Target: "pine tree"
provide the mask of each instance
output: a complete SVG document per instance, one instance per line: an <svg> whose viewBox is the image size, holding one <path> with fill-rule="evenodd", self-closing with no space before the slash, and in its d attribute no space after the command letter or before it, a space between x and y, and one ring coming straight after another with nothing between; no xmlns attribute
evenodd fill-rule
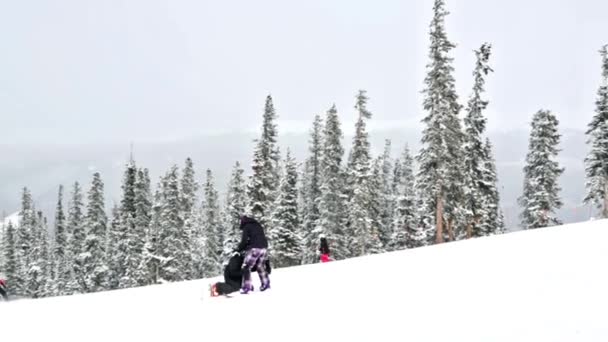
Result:
<svg viewBox="0 0 608 342"><path fill-rule="evenodd" d="M53 253L53 263L55 276L52 285L52 293L56 295L61 295L65 294L65 290L70 277L70 270L66 260L68 253L68 237L66 229L66 220L63 208L63 185L59 185L58 197L55 216L54 229L55 234L54 235L55 239Z"/></svg>
<svg viewBox="0 0 608 342"><path fill-rule="evenodd" d="M118 243L121 235L121 220L119 207L116 204L111 211L112 217L107 234L106 254L106 258L109 267L108 278L108 285L109 289L115 289L119 288L120 282L120 273L123 268L123 259L119 259L119 255L125 255L119 253L119 247L123 245Z"/></svg>
<svg viewBox="0 0 608 342"><path fill-rule="evenodd" d="M484 182L484 206L486 209L486 215L483 219L480 228L480 236L500 234L504 232L504 218L500 206L500 198L497 183L497 175L495 161L492 152L492 147L489 139L486 139L484 151L484 166L482 175Z"/></svg>
<svg viewBox="0 0 608 342"><path fill-rule="evenodd" d="M244 171L241 167L239 162L236 162L233 168L226 196L226 202L224 210L224 215L223 224L224 230L223 253L221 259L222 261L226 261L237 246L240 239L240 233L239 229L240 223L240 216L244 213L247 204L245 180L243 175Z"/></svg>
<svg viewBox="0 0 608 342"><path fill-rule="evenodd" d="M366 249L368 254L376 254L385 252L383 240L383 236L386 232L383 223L383 213L385 208L383 208L385 197L383 186L383 160L381 156L373 161L371 175L368 180L368 186L367 191L369 198L368 214L370 225L369 238L366 242Z"/></svg>
<svg viewBox="0 0 608 342"><path fill-rule="evenodd" d="M34 205L30 191L26 188L24 188L22 194L21 209L19 213L19 222L16 234L16 257L17 265L15 275L13 282L15 285L14 290L17 295L28 295L27 290L27 274L29 265L32 263L32 256L31 251L33 242L32 235L36 218Z"/></svg>
<svg viewBox="0 0 608 342"><path fill-rule="evenodd" d="M203 277L209 277L218 275L221 270L221 266L222 262L221 258L223 247L223 232L220 225L219 208L218 194L215 189L214 178L211 170L206 170L206 182L203 187L204 198L202 210L202 231L204 243L203 249L204 253L203 263L202 267Z"/></svg>
<svg viewBox="0 0 608 342"><path fill-rule="evenodd" d="M158 276L160 281L178 281L183 280L187 265L184 265L185 254L189 252L184 249L184 243L187 237L184 230L184 224L183 219L180 214L181 210L181 205L179 191L178 170L177 166L173 166L164 178L163 185L163 191L161 207L158 242L158 248L156 256L159 260Z"/></svg>
<svg viewBox="0 0 608 342"><path fill-rule="evenodd" d="M3 268L4 274L11 282L15 282L17 284L18 267L19 265L18 261L19 253L17 244L16 239L16 232L12 222L10 220L2 236L3 240L1 253L3 253L4 261L2 266Z"/></svg>
<svg viewBox="0 0 608 342"><path fill-rule="evenodd" d="M277 138L276 115L271 96L269 95L266 100L265 109L263 117L262 134L257 143L254 153L252 167L253 172L248 187L249 201L250 199L249 210L264 227L271 216L271 211L278 186L278 165L280 158L279 149L277 143Z"/></svg>
<svg viewBox="0 0 608 342"><path fill-rule="evenodd" d="M381 164L381 178L380 187L378 188L380 197L379 201L380 209L380 220L379 224L380 238L382 244L386 249L390 243L392 234L392 226L394 218L394 214L396 203L396 198L393 192L393 184L394 168L391 156L391 141L387 139L385 142L385 147L384 152L380 160Z"/></svg>
<svg viewBox="0 0 608 342"><path fill-rule="evenodd" d="M342 195L345 184L344 175L342 169L342 160L344 153L341 141L343 136L336 107L334 104L327 112L323 134L323 146L320 165L321 173L321 194L319 202L320 223L311 233L308 240L316 244L314 247L315 253L318 249L318 244L323 233L326 236L335 259L342 259L348 257L348 241L345 235L345 230L342 222L344 217L346 199Z"/></svg>
<svg viewBox="0 0 608 342"><path fill-rule="evenodd" d="M415 175L414 170L413 159L410 153L408 145L406 145L403 151L400 162L400 172L396 173L397 181L396 189L397 199L393 223L393 233L391 241L391 250L397 250L419 247L425 245L428 238L427 233L419 223L416 210Z"/></svg>
<svg viewBox="0 0 608 342"><path fill-rule="evenodd" d="M322 172L321 165L323 142L322 138L323 130L323 122L320 115L316 115L313 122L313 126L310 135L309 156L305 162L305 166L302 179L301 202L301 216L303 223L303 245L305 249L303 252L303 263L309 263L314 262L319 241L313 232L319 225L320 213L319 204L321 196L321 180Z"/></svg>
<svg viewBox="0 0 608 342"><path fill-rule="evenodd" d="M33 298L46 297L48 288L47 283L49 275L48 260L48 231L45 218L43 216L42 212L38 211L34 216L31 227L30 244L31 244L30 255L30 261L27 266L26 277L26 296Z"/></svg>
<svg viewBox="0 0 608 342"><path fill-rule="evenodd" d="M540 110L533 117L531 125L532 128L529 141L529 148L524 169L524 184L523 195L518 199L523 209L521 216L522 226L526 229L539 228L562 224L555 215L555 210L563 206L559 194L560 188L558 184L558 177L564 172L556 160L559 151L558 146L561 136L558 131L558 120L550 111Z"/></svg>
<svg viewBox="0 0 608 342"><path fill-rule="evenodd" d="M80 184L75 182L72 193L72 197L68 207L68 216L67 229L69 237L68 242L69 253L66 261L67 265L71 265L71 272L66 289L66 294L78 293L82 293L86 292L86 285L84 263L82 257L86 236L84 225L83 205L83 201Z"/></svg>
<svg viewBox="0 0 608 342"><path fill-rule="evenodd" d="M596 101L596 113L589 125L586 134L588 138L587 144L590 145L590 150L585 159L586 175L586 184L587 194L583 202L587 204L591 203L601 210L600 214L602 218L608 218L608 45L604 45L600 51L602 58L602 76L603 82L598 91L598 98Z"/></svg>
<svg viewBox="0 0 608 342"><path fill-rule="evenodd" d="M298 231L299 224L297 196L297 168L295 160L291 156L288 149L285 160L285 170L281 181L280 190L275 205L275 209L271 226L269 230L273 263L278 267L285 267L297 265L301 263L301 237Z"/></svg>
<svg viewBox="0 0 608 342"><path fill-rule="evenodd" d="M369 193L371 166L370 146L366 129L366 124L365 119L370 119L372 114L367 108L367 104L368 98L364 90L359 90L355 107L358 112L355 135L353 139L353 146L350 153L347 171L347 185L346 192L350 199L348 206L349 210L346 223L348 228L347 234L350 241L350 251L352 256L359 256L368 254L368 245L372 238L371 232L372 228L372 224L369 210L371 198Z"/></svg>
<svg viewBox="0 0 608 342"><path fill-rule="evenodd" d="M87 292L96 292L108 289L108 274L109 270L106 260L106 241L107 217L105 213L104 194L104 186L99 173L94 173L92 183L88 195L87 213L85 218L86 236L81 257L83 261L84 275L84 280Z"/></svg>
<svg viewBox="0 0 608 342"><path fill-rule="evenodd" d="M488 63L491 52L491 46L485 42L475 53L477 60L473 74L475 81L472 94L468 102L467 115L464 120L465 130L464 158L465 170L465 185L466 237L470 238L485 235L480 229L486 224L485 220L489 215L486 201L490 184L486 184L487 178L484 174L486 170L486 147L484 143L484 133L487 119L483 116L483 112L487 107L488 101L482 99L485 81L484 77L492 70Z"/></svg>
<svg viewBox="0 0 608 342"><path fill-rule="evenodd" d="M139 262L142 257L143 236L137 234L135 225L136 223L136 195L135 184L137 180L137 168L132 158L126 166L122 187L123 193L120 209L121 220L118 232L118 240L117 259L122 261L118 270L119 288L129 288L137 285L137 280L135 275L139 266Z"/></svg>
<svg viewBox="0 0 608 342"><path fill-rule="evenodd" d="M195 230L200 230L200 217L194 217L197 216L195 205L197 201L197 194L199 187L195 179L195 172L192 160L187 157L181 181L181 189L180 194L181 198L182 210L181 214L184 220L184 226L185 234L190 237L184 241L184 248L187 252L185 255L184 266L186 270L184 275L185 279L199 278L201 276L193 273L194 253L201 253L196 248L194 241L196 234Z"/></svg>
<svg viewBox="0 0 608 342"><path fill-rule="evenodd" d="M449 55L450 50L455 47L447 38L444 26L445 18L448 13L445 9L444 0L434 0L434 16L430 26L430 34L431 40L429 56L431 60L427 67L428 73L425 79L424 100L423 108L429 113L422 121L426 124L421 141L422 147L417 158L419 165L418 178L418 193L426 197L419 202L426 207L421 208L421 220L425 225L425 230L435 225L436 243L443 243L446 232L450 240L455 240L460 207L462 183L462 147L463 135L458 115L460 109L454 83L452 59Z"/></svg>
<svg viewBox="0 0 608 342"><path fill-rule="evenodd" d="M186 159L181 182L181 193L182 211L186 217L183 218L187 219L187 217L192 211L194 207L196 202L197 194L199 187L195 179L195 172L193 163L190 157Z"/></svg>

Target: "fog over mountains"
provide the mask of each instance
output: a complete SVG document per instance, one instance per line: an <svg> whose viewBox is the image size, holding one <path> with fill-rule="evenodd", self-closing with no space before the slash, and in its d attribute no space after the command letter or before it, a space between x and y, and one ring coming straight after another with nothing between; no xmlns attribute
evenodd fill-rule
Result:
<svg viewBox="0 0 608 342"><path fill-rule="evenodd" d="M38 208L43 210L49 220L53 221L58 185L62 184L67 187L65 199L69 198L70 185L75 181L80 181L86 191L89 186L94 171L100 172L105 185L107 208L119 201L121 181L125 164L129 158L130 146L126 144L55 145L0 145L0 213L7 215L19 210L21 188L26 186L31 189ZM203 182L204 172L208 167L214 172L217 188L223 192L235 161L240 161L248 174L255 140L258 134L254 132L231 132L185 139L180 141L134 144L134 157L138 166L147 167L150 171L154 186L160 177L174 163L181 167L188 156L193 159L199 181ZM529 127L517 130L503 131L490 131L489 136L494 146L501 196L501 205L505 214L507 229L516 230L519 223L517 200L523 189L523 162L527 152ZM566 129L562 133L560 164L566 169L560 180L564 205L558 214L565 223L587 220L593 214L589 206L583 206L582 201L585 194L584 157L587 153L586 138L583 131ZM374 156L381 154L385 139L391 139L393 158L399 154L407 142L415 155L419 149L420 131L413 128L383 128L369 132ZM309 135L305 133L281 134L280 141L282 153L289 148L300 163L307 155ZM345 135L343 145L348 153L353 136Z"/></svg>

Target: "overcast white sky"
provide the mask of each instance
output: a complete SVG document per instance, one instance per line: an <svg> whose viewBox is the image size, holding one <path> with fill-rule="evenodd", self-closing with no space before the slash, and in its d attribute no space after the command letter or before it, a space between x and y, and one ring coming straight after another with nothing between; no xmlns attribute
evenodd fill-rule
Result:
<svg viewBox="0 0 608 342"><path fill-rule="evenodd" d="M368 89L373 127L420 124L422 98L432 1L276 0L205 1L147 0L120 1L116 0L2 1L0 16L0 143L51 142L67 143L180 139L212 132L249 130L258 128L266 94L272 93L280 120L280 130L308 131L314 113L323 113L335 102L348 130L354 120L354 96L358 88ZM542 107L554 110L564 127L584 128L593 113L597 87L600 83L600 47L608 42L608 1L594 0L447 0L449 38L458 45L454 52L457 82L461 103L465 104L472 84L473 50L486 40L495 46L491 63L496 71L488 80L490 128L526 127L533 113Z"/></svg>

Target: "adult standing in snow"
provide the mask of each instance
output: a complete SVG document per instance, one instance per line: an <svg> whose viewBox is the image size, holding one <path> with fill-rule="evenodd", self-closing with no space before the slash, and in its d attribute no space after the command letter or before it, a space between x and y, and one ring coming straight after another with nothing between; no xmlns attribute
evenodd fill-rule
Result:
<svg viewBox="0 0 608 342"><path fill-rule="evenodd" d="M251 270L255 267L260 278L261 283L260 290L264 291L270 287L270 283L268 274L265 268L266 261L268 258L267 252L268 244L262 225L253 218L245 216L241 216L240 228L242 232L241 240L237 248L238 253L245 251L245 256L242 267L243 273L243 280L241 288L241 293L245 294L254 289L251 283Z"/></svg>
<svg viewBox="0 0 608 342"><path fill-rule="evenodd" d="M320 237L320 246L319 250L321 255L320 260L323 263L328 262L332 260L330 257L330 251L328 243L326 239L325 235L322 234Z"/></svg>

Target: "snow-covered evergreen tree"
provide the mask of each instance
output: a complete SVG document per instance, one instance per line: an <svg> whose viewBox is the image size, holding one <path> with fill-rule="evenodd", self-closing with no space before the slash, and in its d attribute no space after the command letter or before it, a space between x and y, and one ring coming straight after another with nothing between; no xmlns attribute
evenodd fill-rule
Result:
<svg viewBox="0 0 608 342"><path fill-rule="evenodd" d="M369 194L371 167L370 145L366 125L366 119L370 119L372 114L367 108L368 97L366 95L366 91L360 90L357 95L355 108L357 109L358 117L353 144L349 157L347 172L347 182L346 193L350 200L348 206L348 215L346 220L347 232L351 256L359 256L368 254L368 246L371 239L372 222L370 215L370 204L371 198Z"/></svg>
<svg viewBox="0 0 608 342"><path fill-rule="evenodd" d="M528 152L524 169L524 184L523 195L519 198L519 202L523 209L521 214L522 226L526 229L539 228L562 224L555 214L555 210L562 206L562 202L559 196L560 188L557 180L563 172L556 159L559 151L558 146L561 136L558 131L558 121L554 114L547 110L539 110L532 118Z"/></svg>
<svg viewBox="0 0 608 342"><path fill-rule="evenodd" d="M376 254L385 252L384 243L382 242L383 236L386 232L382 222L384 209L383 207L385 196L383 185L383 161L382 157L373 160L371 174L368 179L367 188L369 199L368 215L370 224L369 238L366 242L367 244L366 249L368 254Z"/></svg>
<svg viewBox="0 0 608 342"><path fill-rule="evenodd" d="M83 203L83 197L81 188L79 183L75 182L73 188L70 201L68 207L68 214L67 229L69 236L68 242L69 250L67 264L71 266L71 275L66 290L68 294L75 293L85 293L86 287L84 261L82 257L86 236L84 224Z"/></svg>
<svg viewBox="0 0 608 342"><path fill-rule="evenodd" d="M104 195L104 185L100 175L97 171L94 173L92 183L88 195L87 212L85 220L86 237L81 255L83 262L84 280L86 292L96 292L108 289L108 267L106 257L106 243L107 217L105 212Z"/></svg>
<svg viewBox="0 0 608 342"><path fill-rule="evenodd" d="M429 56L430 61L427 67L428 72L425 79L424 100L423 107L429 113L423 120L425 125L421 141L422 147L417 158L419 165L417 180L418 188L418 193L425 197L420 202L426 208L421 208L421 221L426 225L424 229L435 226L436 242L440 243L444 241L446 233L450 240L455 239L461 205L463 170L462 159L462 149L463 135L458 115L461 107L458 102L453 74L452 59L449 55L450 50L456 46L447 39L444 25L446 16L448 12L445 8L444 0L434 0L434 15L430 27L430 36L431 40Z"/></svg>
<svg viewBox="0 0 608 342"><path fill-rule="evenodd" d="M203 191L204 197L202 209L202 222L204 246L203 249L204 255L202 269L203 277L215 276L220 274L222 262L221 258L223 247L223 233L220 218L218 194L215 188L214 178L211 170L206 170L206 180L203 186Z"/></svg>
<svg viewBox="0 0 608 342"><path fill-rule="evenodd" d="M417 217L415 185L415 177L413 159L410 153L408 145L406 145L403 151L399 164L399 172L395 174L397 183L396 187L397 201L395 209L393 224L393 233L391 241L391 250L399 250L407 248L413 248L426 245L428 237L424 227L420 225Z"/></svg>
<svg viewBox="0 0 608 342"><path fill-rule="evenodd" d="M588 138L587 144L591 147L585 159L586 179L586 185L587 193L583 203L594 204L597 208L601 210L600 214L602 218L608 218L608 45L604 45L600 51L602 58L602 84L598 91L598 97L596 101L596 113L589 124L586 134Z"/></svg>
<svg viewBox="0 0 608 342"><path fill-rule="evenodd" d="M47 224L42 212L38 211L35 215L32 222L30 240L31 245L30 254L30 261L27 266L26 277L26 296L33 298L40 298L48 295L48 283L50 274L49 270L48 245L48 229Z"/></svg>
<svg viewBox="0 0 608 342"><path fill-rule="evenodd" d="M396 203L396 197L393 191L393 186L394 168L391 156L391 141L387 139L385 142L385 146L383 154L380 159L381 163L381 178L380 187L378 190L380 197L379 201L380 205L380 223L379 227L380 235L380 239L385 249L388 249L392 234L392 226L394 219L394 214Z"/></svg>
<svg viewBox="0 0 608 342"><path fill-rule="evenodd" d="M269 232L273 264L277 267L285 267L297 265L301 263L301 248L302 244L299 230L299 226L297 188L297 168L295 160L291 156L288 149L284 163L285 167L280 186L280 190L277 198L271 227L266 228Z"/></svg>
<svg viewBox="0 0 608 342"><path fill-rule="evenodd" d="M303 255L303 263L313 263L316 259L316 253L319 243L318 236L315 236L314 231L319 226L320 212L319 206L321 195L321 181L322 175L321 164L323 144L322 136L323 132L323 121L320 115L316 115L314 119L312 128L310 133L309 148L309 156L305 161L302 179L300 214L303 224L303 244L304 248Z"/></svg>
<svg viewBox="0 0 608 342"><path fill-rule="evenodd" d="M17 265L14 279L12 281L15 285L13 289L17 295L28 295L27 290L27 277L28 269L32 262L32 257L31 250L33 246L32 232L35 224L36 216L34 205L31 193L28 188L24 188L22 193L21 208L19 215L18 227L16 237L16 257Z"/></svg>
<svg viewBox="0 0 608 342"><path fill-rule="evenodd" d="M120 273L123 268L123 260L118 258L120 245L118 241L120 236L121 224L120 209L116 204L111 211L111 220L108 231L106 236L107 240L106 249L106 259L109 267L108 278L108 285L109 289L117 289L120 284Z"/></svg>
<svg viewBox="0 0 608 342"><path fill-rule="evenodd" d="M481 236L499 234L504 233L504 217L500 207L500 197L497 184L498 181L495 162L492 151L492 146L489 139L486 139L484 150L484 166L482 175L485 184L483 193L484 197L484 205L486 209L485 215L481 223L479 231Z"/></svg>
<svg viewBox="0 0 608 342"><path fill-rule="evenodd" d="M195 178L196 176L193 163L191 158L187 158L185 164L181 181L181 192L182 212L185 214L184 219L187 220L188 215L191 213L197 201L197 193L199 189L199 186Z"/></svg>
<svg viewBox="0 0 608 342"><path fill-rule="evenodd" d="M0 251L3 255L3 263L2 267L5 277L12 283L17 284L18 278L18 268L19 264L18 261L19 253L17 244L16 240L17 240L15 228L12 222L10 220L7 226L4 231L2 238L3 238L2 245L2 250Z"/></svg>
<svg viewBox="0 0 608 342"><path fill-rule="evenodd" d="M343 134L341 128L336 106L334 104L327 112L323 134L321 160L320 164L321 174L321 194L319 204L320 217L318 226L314 228L310 235L309 240L313 244L316 240L315 252L319 249L318 245L321 233L326 236L335 259L342 259L348 257L349 253L348 248L348 240L345 234L346 229L343 225L346 198L342 196L345 184L344 174L342 168L342 159L344 155L344 150L342 143Z"/></svg>
<svg viewBox="0 0 608 342"><path fill-rule="evenodd" d="M244 171L241 167L240 163L237 161L233 168L226 196L226 202L224 210L224 217L223 222L224 230L223 253L221 259L225 263L233 252L240 240L240 233L239 229L240 223L240 217L245 211L247 203L246 192L246 186L244 176Z"/></svg>
<svg viewBox="0 0 608 342"><path fill-rule="evenodd" d="M185 254L189 252L184 249L184 241L188 238L185 233L183 220L181 216L181 206L179 189L178 166L173 166L164 178L159 228L158 247L156 256L159 260L159 266L158 275L160 281L179 281L184 279L187 265L184 266Z"/></svg>
<svg viewBox="0 0 608 342"><path fill-rule="evenodd" d="M481 98L484 91L485 77L492 70L488 63L491 52L491 45L485 43L476 52L476 65L473 73L474 81L473 91L468 103L466 116L464 120L465 132L464 157L465 170L465 199L464 203L466 226L466 237L470 238L485 235L481 230L482 226L486 224L485 219L489 217L487 199L489 191L486 174L486 147L484 143L484 135L487 120L482 113L487 107L488 101Z"/></svg>
<svg viewBox="0 0 608 342"><path fill-rule="evenodd" d="M55 275L51 290L54 295L61 295L65 294L66 286L70 277L70 265L67 264L66 258L68 254L68 237L66 229L66 220L63 205L63 185L59 185L58 197L55 215L54 228L54 239L53 257L54 275Z"/></svg>
<svg viewBox="0 0 608 342"><path fill-rule="evenodd" d="M266 99L265 109L263 117L262 134L256 145L253 158L252 169L253 173L248 186L249 202L249 210L252 215L257 218L260 223L265 226L271 216L271 212L279 182L278 173L278 165L280 158L280 154L277 142L277 138L278 134L276 124L276 114L270 94Z"/></svg>
<svg viewBox="0 0 608 342"><path fill-rule="evenodd" d="M129 288L137 285L137 281L135 275L139 266L139 262L142 258L143 236L136 233L136 195L135 184L137 180L137 168L132 157L127 164L123 179L122 188L123 192L120 209L121 220L118 232L117 241L117 253L115 257L119 262L116 262L120 288Z"/></svg>

